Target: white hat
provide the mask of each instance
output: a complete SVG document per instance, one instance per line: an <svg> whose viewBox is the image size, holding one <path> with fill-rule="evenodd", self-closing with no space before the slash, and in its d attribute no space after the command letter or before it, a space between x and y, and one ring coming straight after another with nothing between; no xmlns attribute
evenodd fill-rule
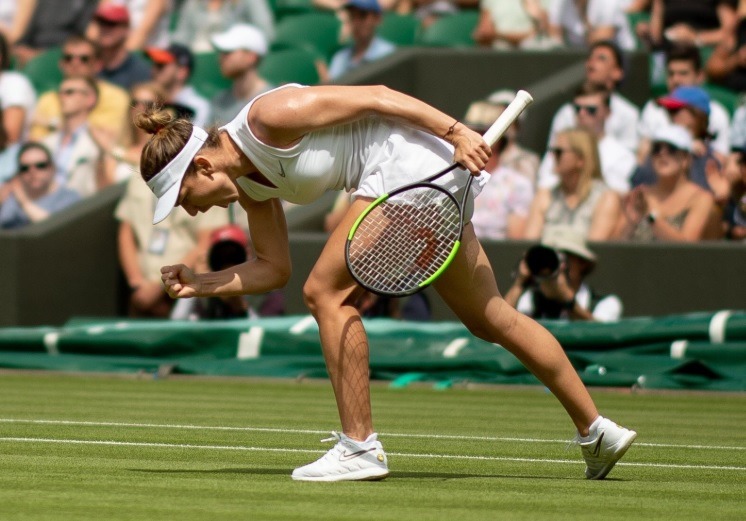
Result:
<svg viewBox="0 0 746 521"><path fill-rule="evenodd" d="M684 150L691 153L692 152L693 140L691 134L683 126L672 124L658 126L654 131L652 137L652 142L662 142L667 143L681 150Z"/></svg>
<svg viewBox="0 0 746 521"><path fill-rule="evenodd" d="M237 24L232 26L224 32L215 34L211 36L211 43L218 51L227 52L238 50L245 50L253 52L258 55L263 56L267 53L268 47L267 39L263 33L253 25L247 24Z"/></svg>
<svg viewBox="0 0 746 521"><path fill-rule="evenodd" d="M596 256L588 247L582 234L570 226L566 225L550 225L546 227L542 237L541 244L554 249L572 254L592 262L596 262Z"/></svg>

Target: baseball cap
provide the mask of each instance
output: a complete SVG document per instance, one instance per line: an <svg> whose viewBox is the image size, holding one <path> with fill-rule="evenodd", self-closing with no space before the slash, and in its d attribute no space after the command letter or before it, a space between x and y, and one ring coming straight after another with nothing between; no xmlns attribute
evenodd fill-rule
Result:
<svg viewBox="0 0 746 521"><path fill-rule="evenodd" d="M242 228L236 224L230 224L214 229L210 235L210 245L213 246L218 243L226 241L234 242L245 248L248 246L248 237Z"/></svg>
<svg viewBox="0 0 746 521"><path fill-rule="evenodd" d="M660 97L657 101L662 106L668 109L678 109L686 107L691 107L700 110L709 116L710 110L710 97L704 89L694 86L683 86L677 88L667 96Z"/></svg>
<svg viewBox="0 0 746 521"><path fill-rule="evenodd" d="M245 262L247 255L248 239L247 235L239 225L235 224L229 224L216 229L210 234L210 249L208 255L208 264L213 272L227 267Z"/></svg>
<svg viewBox="0 0 746 521"><path fill-rule="evenodd" d="M267 53L268 47L267 39L261 31L253 25L247 24L237 24L232 26L227 30L221 33L214 34L211 38L211 43L218 51L227 52L238 50L245 50L253 52L258 55L263 56Z"/></svg>
<svg viewBox="0 0 746 521"><path fill-rule="evenodd" d="M690 152L692 151L693 140L690 132L680 125L670 124L666 124L655 128L652 137L652 142L661 142L670 144L680 150L684 150Z"/></svg>
<svg viewBox="0 0 746 521"><path fill-rule="evenodd" d="M572 254L576 256L592 262L596 262L596 255L588 247L582 234L570 226L562 225L556 225L552 226L548 226L542 236L541 244L550 248Z"/></svg>
<svg viewBox="0 0 746 521"><path fill-rule="evenodd" d="M463 119L463 124L472 129L479 132L484 132L490 127L504 110L504 107L484 100L472 102L468 108L466 114Z"/></svg>
<svg viewBox="0 0 746 521"><path fill-rule="evenodd" d="M153 47L146 49L146 53L153 62L159 64L165 64L176 63L180 66L184 66L191 70L193 69L194 58L190 50L186 47L182 45L174 43L165 48L157 48Z"/></svg>
<svg viewBox="0 0 746 521"><path fill-rule="evenodd" d="M345 8L354 8L358 9L362 11L367 11L377 13L381 13L381 9L380 5L377 0L348 0L344 5Z"/></svg>
<svg viewBox="0 0 746 521"><path fill-rule="evenodd" d="M129 12L126 6L112 3L106 3L100 5L96 10L94 14L94 19L101 20L117 24L129 24L130 20Z"/></svg>

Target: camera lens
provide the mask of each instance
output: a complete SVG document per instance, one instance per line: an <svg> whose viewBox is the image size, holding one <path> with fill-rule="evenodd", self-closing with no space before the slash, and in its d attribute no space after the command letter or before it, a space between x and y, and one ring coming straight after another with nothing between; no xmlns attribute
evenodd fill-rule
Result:
<svg viewBox="0 0 746 521"><path fill-rule="evenodd" d="M533 276L545 278L554 276L558 271L560 264L560 257L554 249L541 245L534 245L526 252L525 259L526 263L529 270Z"/></svg>

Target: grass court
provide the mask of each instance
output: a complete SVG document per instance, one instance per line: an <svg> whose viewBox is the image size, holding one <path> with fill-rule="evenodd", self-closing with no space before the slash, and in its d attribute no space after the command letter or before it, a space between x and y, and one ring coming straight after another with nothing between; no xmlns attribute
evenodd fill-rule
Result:
<svg viewBox="0 0 746 521"><path fill-rule="evenodd" d="M426 386L393 389L382 383L373 384L373 419L388 455L391 475L383 482L339 483L298 483L289 478L293 468L316 459L332 446L318 442L339 426L329 382L248 379L87 376L8 372L0 376L0 520L124 519L382 520L698 520L746 520L746 394L591 390L602 413L638 431L637 441L605 481L585 481L579 448L566 446L573 434L572 425L557 401L541 387L486 387L437 390Z"/></svg>

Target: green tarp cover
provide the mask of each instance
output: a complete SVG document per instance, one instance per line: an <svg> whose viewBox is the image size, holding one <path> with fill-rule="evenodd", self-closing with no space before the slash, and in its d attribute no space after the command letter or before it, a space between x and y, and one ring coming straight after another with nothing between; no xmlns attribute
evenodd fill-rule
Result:
<svg viewBox="0 0 746 521"><path fill-rule="evenodd" d="M0 328L0 367L76 371L160 373L165 370L185 374L291 377L327 377L315 321L307 315L267 319L189 322L180 321L73 319L62 327ZM714 390L746 390L746 311L724 311L654 318L631 318L608 324L551 321L542 323L557 337L586 385L652 388L690 388ZM474 337L458 322L419 323L372 318L365 322L371 345L370 360L372 378L390 380L399 387L414 381L430 381L441 387L464 382L537 384L536 379L506 349Z"/></svg>

